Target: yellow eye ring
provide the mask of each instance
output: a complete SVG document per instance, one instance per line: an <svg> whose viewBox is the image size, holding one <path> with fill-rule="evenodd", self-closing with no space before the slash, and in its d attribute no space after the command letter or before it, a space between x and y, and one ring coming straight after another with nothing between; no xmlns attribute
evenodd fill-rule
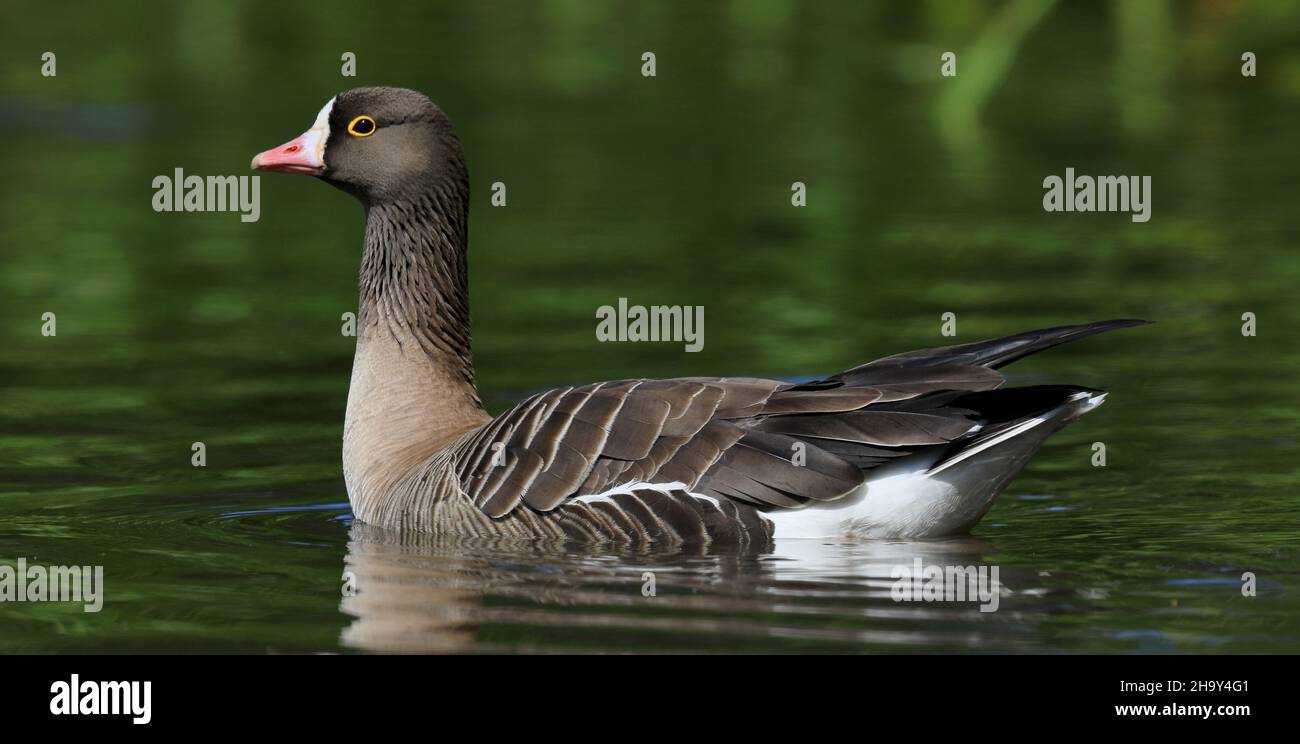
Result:
<svg viewBox="0 0 1300 744"><path fill-rule="evenodd" d="M367 137L373 134L377 129L376 121L371 117L367 115L359 115L350 122L347 128L348 132L354 136L361 137Z"/></svg>

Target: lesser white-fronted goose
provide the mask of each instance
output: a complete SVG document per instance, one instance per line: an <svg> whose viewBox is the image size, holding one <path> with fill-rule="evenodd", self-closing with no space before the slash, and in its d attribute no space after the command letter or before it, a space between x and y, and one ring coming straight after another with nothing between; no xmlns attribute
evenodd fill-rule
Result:
<svg viewBox="0 0 1300 744"><path fill-rule="evenodd" d="M1005 388L997 368L1027 355L1087 335L1146 321L1118 320L1032 331L996 339L894 355L803 385L757 378L694 378L614 381L560 388L532 396L494 419L485 412L476 391L471 353L466 257L469 178L461 146L446 115L421 93L396 88L357 88L328 101L307 133L253 158L257 170L311 174L357 197L366 210L356 350L344 430L342 466L355 517L385 527L472 536L541 537L640 544L697 542L765 544L774 537L929 537L962 533L974 526L1047 437L1103 401L1102 391L1062 385Z"/></svg>

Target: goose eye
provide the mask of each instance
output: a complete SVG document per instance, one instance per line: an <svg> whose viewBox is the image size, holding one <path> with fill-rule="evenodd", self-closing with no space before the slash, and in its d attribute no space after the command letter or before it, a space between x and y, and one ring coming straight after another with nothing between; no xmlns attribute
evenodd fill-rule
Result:
<svg viewBox="0 0 1300 744"><path fill-rule="evenodd" d="M372 117L365 115L361 115L354 118L348 125L348 132L354 136L363 137L369 136L375 132L377 127L375 121Z"/></svg>

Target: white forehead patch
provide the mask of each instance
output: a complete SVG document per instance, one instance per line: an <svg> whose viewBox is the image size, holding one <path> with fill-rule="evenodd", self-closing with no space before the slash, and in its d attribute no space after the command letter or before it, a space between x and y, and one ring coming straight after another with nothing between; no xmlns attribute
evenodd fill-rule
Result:
<svg viewBox="0 0 1300 744"><path fill-rule="evenodd" d="M326 143L330 135L329 118L336 100L334 96L320 110L312 126L308 131L316 133L314 140L316 161L324 163L324 151Z"/></svg>
<svg viewBox="0 0 1300 744"><path fill-rule="evenodd" d="M329 99L320 110L316 118L312 129L319 129L327 133L329 132L328 119L337 97Z"/></svg>

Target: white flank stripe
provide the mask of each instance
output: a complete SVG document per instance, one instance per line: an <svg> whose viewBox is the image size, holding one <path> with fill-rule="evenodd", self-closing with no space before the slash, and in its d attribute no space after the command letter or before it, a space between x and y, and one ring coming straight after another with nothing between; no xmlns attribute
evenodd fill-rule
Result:
<svg viewBox="0 0 1300 744"><path fill-rule="evenodd" d="M929 471L931 475L939 473L948 468L996 445L1020 434L1044 422L1045 418L1034 418L1021 423L979 444L965 450L955 457L947 461L939 467Z"/></svg>
<svg viewBox="0 0 1300 744"><path fill-rule="evenodd" d="M686 483L675 481L674 482L664 483L635 482L619 485L600 493L584 495L573 498L572 501L586 504L601 501L612 501L612 495L629 495L638 490L652 490L668 495L673 491L683 491L693 498L710 502L720 513L722 510L719 502L716 498L707 495L689 492Z"/></svg>

